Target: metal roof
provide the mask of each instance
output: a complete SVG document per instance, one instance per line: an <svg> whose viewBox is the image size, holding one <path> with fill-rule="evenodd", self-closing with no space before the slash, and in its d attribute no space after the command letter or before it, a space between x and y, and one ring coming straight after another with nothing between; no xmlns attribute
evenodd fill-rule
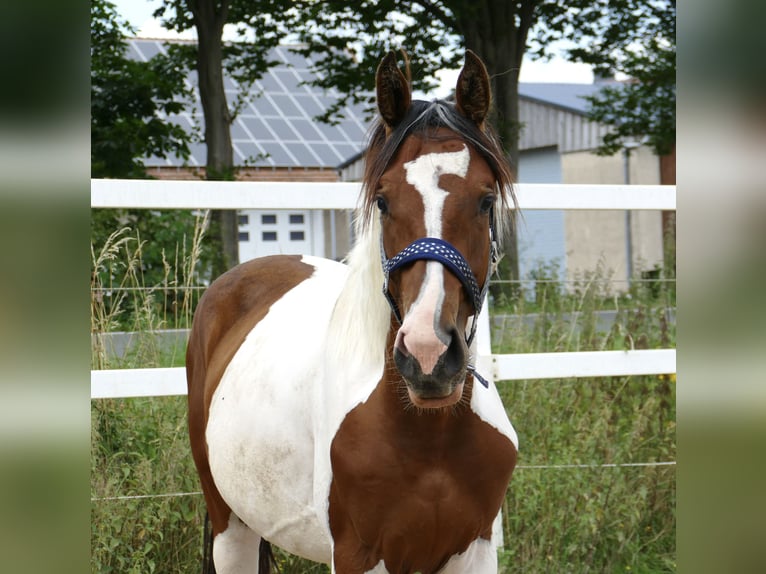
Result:
<svg viewBox="0 0 766 574"><path fill-rule="evenodd" d="M325 90L302 84L314 78L310 60L291 51L289 46L279 46L272 51L270 58L279 62L256 81L251 91L252 97L235 119L231 129L235 165L239 166L307 168L334 168L363 150L368 124L363 105L345 107L342 111L345 117L336 125L329 125L312 119L325 112L337 99L339 94L335 89ZM196 71L191 71L187 80L194 88L194 99L182 114L171 116L171 120L190 130L195 126L204 126L203 115L198 93ZM167 40L129 39L127 57L146 61L158 53L165 53ZM206 162L206 146L201 142L190 145L191 155L186 164L193 166L204 166ZM153 157L143 160L147 167L184 165L183 159L175 157L162 158ZM229 104L235 101L237 88L233 80L225 77L225 90Z"/></svg>
<svg viewBox="0 0 766 574"><path fill-rule="evenodd" d="M583 97L595 95L603 89L606 83L581 84L573 83L519 83L519 97L549 105L553 105L577 113L586 114L589 104Z"/></svg>

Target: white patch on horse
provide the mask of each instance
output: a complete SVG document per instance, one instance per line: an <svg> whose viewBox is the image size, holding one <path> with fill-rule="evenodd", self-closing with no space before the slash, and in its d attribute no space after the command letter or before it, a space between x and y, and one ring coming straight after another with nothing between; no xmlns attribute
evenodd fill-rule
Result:
<svg viewBox="0 0 766 574"><path fill-rule="evenodd" d="M463 574L469 572L473 574L497 574L497 552L495 544L491 541L482 538L478 538L471 543L464 553L453 555L444 567L438 571L438 574Z"/></svg>
<svg viewBox="0 0 766 574"><path fill-rule="evenodd" d="M217 574L257 574L260 537L241 521L232 513L226 530L217 535L214 540L213 558Z"/></svg>
<svg viewBox="0 0 766 574"><path fill-rule="evenodd" d="M317 445L317 425L327 424L323 404L316 401L314 388L323 386L323 344L334 305L347 277L347 267L335 262L304 257L304 261L314 266L314 274L283 295L247 336L229 363L212 398L206 432L211 471L219 492L232 510L248 527L285 550L323 563L331 560L331 545L326 513L326 492L321 499L315 498L316 478L329 483L329 446ZM321 452L319 466L315 467L316 450Z"/></svg>
<svg viewBox="0 0 766 574"><path fill-rule="evenodd" d="M430 374L449 343L449 336L439 330L440 318L440 310L444 300L444 266L438 262L428 261L426 265L426 274L418 296L404 319L395 344L400 351L414 354L424 374ZM456 175L463 178L467 175L471 155L466 145L461 150L454 152L443 152L426 154L404 164L406 179L421 195L424 208L424 224L427 237L442 238L443 214L444 203L449 192L439 187L439 178L443 175Z"/></svg>
<svg viewBox="0 0 766 574"><path fill-rule="evenodd" d="M458 152L443 152L426 154L404 164L406 172L406 181L415 187L422 197L424 206L424 219L427 237L441 238L442 230L442 213L445 200L449 192L439 187L439 178L443 175L456 175L462 178L466 176L470 161L470 153L466 145Z"/></svg>
<svg viewBox="0 0 766 574"><path fill-rule="evenodd" d="M389 574L389 571L386 569L385 564L382 558L375 567L368 571L363 574Z"/></svg>
<svg viewBox="0 0 766 574"><path fill-rule="evenodd" d="M519 447L519 443L517 434L509 418L498 392L496 385L491 382L488 388L479 387L474 383L474 391L471 400L471 408L477 415L482 420L496 429L510 440L518 453ZM475 357L479 354L476 338L471 344L471 356Z"/></svg>

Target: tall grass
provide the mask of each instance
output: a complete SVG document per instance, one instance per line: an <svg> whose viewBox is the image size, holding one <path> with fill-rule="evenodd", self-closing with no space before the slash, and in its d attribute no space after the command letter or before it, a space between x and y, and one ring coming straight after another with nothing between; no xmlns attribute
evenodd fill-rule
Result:
<svg viewBox="0 0 766 574"><path fill-rule="evenodd" d="M519 463L503 506L504 547L500 551L500 572L671 572L675 570L675 466L602 466L610 464L638 464L675 461L675 378L670 376L498 382L499 391L520 437ZM91 414L92 572L200 572L204 505L188 445L185 397L92 401ZM536 288L514 302L500 301L492 308L494 352L564 351L667 347L676 345L672 311L675 298L673 283L634 283L628 293L613 292L610 274L601 268L566 285L556 280L556 269L542 267L535 272ZM140 237L121 229L102 250L94 250L94 269L109 269L110 284L94 278L94 292L118 286L139 286L135 291L114 289L110 305L102 305L96 294L92 308L93 332L131 324L142 329L155 329L177 320L155 298L169 285L193 284L187 278L194 275L193 259L185 259L178 276L169 271L161 285L143 286L140 273ZM328 568L277 551L277 559L283 574L330 572ZM159 366L169 359L149 344L122 366ZM113 367L94 338L94 368ZM190 291L188 305L178 323L189 322L196 299ZM615 312L614 322L605 326L599 314L606 309ZM188 495L150 498L118 498L173 493Z"/></svg>
<svg viewBox="0 0 766 574"><path fill-rule="evenodd" d="M196 216L192 237L183 237L176 245L171 259L162 251L162 280L155 285L146 285L143 273L143 250L147 242L142 240L140 230L123 227L110 234L103 245L91 245L91 325L92 343L91 365L95 370L123 365L108 364L110 358L103 333L124 330L137 333L138 344L134 346L132 362L141 366L151 366L162 352L156 337L150 335L155 331L170 327L190 327L194 309L201 293L202 283L197 268L209 219L208 211Z"/></svg>
<svg viewBox="0 0 766 574"><path fill-rule="evenodd" d="M498 382L498 386L509 416L520 434L520 458L503 508L505 545L500 554L501 572L675 572L675 465L652 465L675 461L675 378L672 374L652 377L607 377L603 378ZM493 336L494 352L507 353L671 347L675 345L675 326L672 311L676 291L673 282L634 282L627 294L615 292L609 274L601 268L566 286L554 280L556 269L537 269L534 296L516 301L507 317L508 308L494 309L498 326ZM613 324L603 323L603 310L614 312Z"/></svg>
<svg viewBox="0 0 766 574"><path fill-rule="evenodd" d="M93 572L136 573L196 572L202 558L200 540L204 503L200 495L170 496L158 498L143 498L148 494L190 493L200 490L189 450L186 420L186 401L184 396L91 401L91 568ZM201 213L195 222L193 235L188 242L184 237L175 248L171 261L162 253L163 275L159 285L145 285L142 255L145 244L139 230L126 227L114 231L101 246L92 245L91 306L92 368L155 367L183 363L183 349L165 349L152 332L171 326L190 326L199 291L198 260L208 221L207 213ZM105 333L124 329L137 332L137 343L127 357L117 359L107 350Z"/></svg>

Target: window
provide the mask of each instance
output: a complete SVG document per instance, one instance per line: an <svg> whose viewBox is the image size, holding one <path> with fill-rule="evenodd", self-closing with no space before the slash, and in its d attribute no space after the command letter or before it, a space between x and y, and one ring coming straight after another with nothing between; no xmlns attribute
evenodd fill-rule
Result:
<svg viewBox="0 0 766 574"><path fill-rule="evenodd" d="M238 235L238 241L243 242L248 242L249 240L249 232L239 232Z"/></svg>
<svg viewBox="0 0 766 574"><path fill-rule="evenodd" d="M277 241L277 232L273 231L265 231L267 232L262 232L262 240L265 241Z"/></svg>
<svg viewBox="0 0 766 574"><path fill-rule="evenodd" d="M261 223L264 224L275 224L277 223L277 219L276 214L265 214L261 216Z"/></svg>
<svg viewBox="0 0 766 574"><path fill-rule="evenodd" d="M289 223L292 224L303 224L304 222L304 215L302 214L290 214L289 219Z"/></svg>
<svg viewBox="0 0 766 574"><path fill-rule="evenodd" d="M248 225L249 223L249 216L247 215L239 215L238 218L238 224L241 225Z"/></svg>
<svg viewBox="0 0 766 574"><path fill-rule="evenodd" d="M305 235L303 231L291 231L290 234L290 240L293 241L301 241L305 240Z"/></svg>

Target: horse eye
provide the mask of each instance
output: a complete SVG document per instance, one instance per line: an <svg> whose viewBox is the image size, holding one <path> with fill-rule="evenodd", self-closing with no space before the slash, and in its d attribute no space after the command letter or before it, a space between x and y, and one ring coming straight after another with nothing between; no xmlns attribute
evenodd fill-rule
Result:
<svg viewBox="0 0 766 574"><path fill-rule="evenodd" d="M483 214L487 214L493 206L495 202L495 195L487 195L482 198L480 205L480 212Z"/></svg>
<svg viewBox="0 0 766 574"><path fill-rule="evenodd" d="M388 210L388 206L386 201L385 198L380 195L376 197L376 204L381 213L385 214Z"/></svg>

